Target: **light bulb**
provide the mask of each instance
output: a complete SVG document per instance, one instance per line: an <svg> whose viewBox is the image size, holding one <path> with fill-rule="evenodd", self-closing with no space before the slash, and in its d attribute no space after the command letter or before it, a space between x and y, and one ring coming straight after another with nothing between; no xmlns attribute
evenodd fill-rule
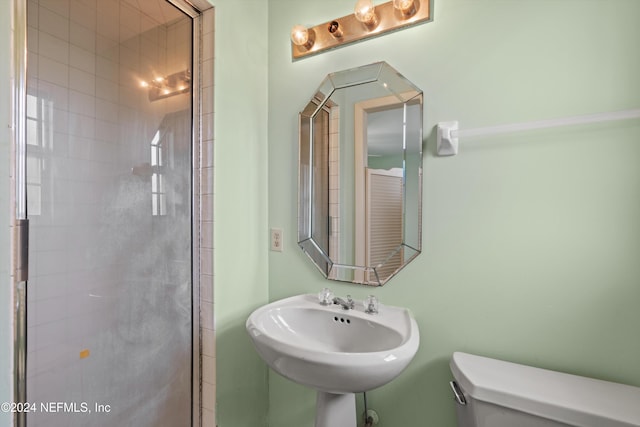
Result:
<svg viewBox="0 0 640 427"><path fill-rule="evenodd" d="M373 26L377 25L378 21L375 11L375 7L372 0L358 0L355 7L354 14L357 20L363 23L368 26Z"/></svg>
<svg viewBox="0 0 640 427"><path fill-rule="evenodd" d="M408 16L414 14L416 10L415 8L415 4L414 0L393 0L393 7L403 14L403 15Z"/></svg>
<svg viewBox="0 0 640 427"><path fill-rule="evenodd" d="M300 46L304 46L308 43L309 39L309 32L307 28L301 25L295 25L291 31L291 40L295 45Z"/></svg>

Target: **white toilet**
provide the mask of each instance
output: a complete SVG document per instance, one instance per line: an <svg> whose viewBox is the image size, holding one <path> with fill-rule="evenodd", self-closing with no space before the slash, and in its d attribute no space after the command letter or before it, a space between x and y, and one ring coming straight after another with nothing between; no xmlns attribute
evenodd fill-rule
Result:
<svg viewBox="0 0 640 427"><path fill-rule="evenodd" d="M457 404L458 427L560 427L564 426L593 427L640 427L640 388L531 367L463 353L455 352L449 365L455 379L451 384Z"/></svg>

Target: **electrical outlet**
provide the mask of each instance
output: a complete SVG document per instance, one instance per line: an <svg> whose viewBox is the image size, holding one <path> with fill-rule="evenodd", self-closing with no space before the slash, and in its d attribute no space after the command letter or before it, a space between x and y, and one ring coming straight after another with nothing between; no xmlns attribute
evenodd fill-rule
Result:
<svg viewBox="0 0 640 427"><path fill-rule="evenodd" d="M276 228L271 228L271 232L270 247L271 251L275 251L282 252L283 250L283 233L282 229Z"/></svg>

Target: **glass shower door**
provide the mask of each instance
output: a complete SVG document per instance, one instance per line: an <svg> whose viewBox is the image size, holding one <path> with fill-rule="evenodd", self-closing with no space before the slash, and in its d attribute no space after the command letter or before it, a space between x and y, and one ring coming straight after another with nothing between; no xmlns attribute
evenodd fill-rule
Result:
<svg viewBox="0 0 640 427"><path fill-rule="evenodd" d="M28 1L27 130L27 210L30 223L30 275L27 287L27 401L37 405L27 416L28 426L161 426L174 427L191 425L192 365L192 201L191 122L192 20L165 1L89 0L49 1Z"/></svg>

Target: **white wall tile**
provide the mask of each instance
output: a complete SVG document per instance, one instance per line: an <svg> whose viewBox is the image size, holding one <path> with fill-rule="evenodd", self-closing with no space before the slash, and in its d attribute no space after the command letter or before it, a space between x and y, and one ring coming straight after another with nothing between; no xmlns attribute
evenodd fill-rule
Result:
<svg viewBox="0 0 640 427"><path fill-rule="evenodd" d="M101 99L111 102L116 103L118 102L119 94L119 85L111 81L106 80L102 78L96 78L96 96Z"/></svg>
<svg viewBox="0 0 640 427"><path fill-rule="evenodd" d="M112 102L107 101L96 97L96 117L97 119L109 122L116 124L118 123L118 105ZM97 133L100 135L100 132Z"/></svg>
<svg viewBox="0 0 640 427"><path fill-rule="evenodd" d="M112 136L113 134L117 134L117 129L111 131L111 135L105 132L104 134L101 133L99 138L98 138L93 142L95 149L95 158L100 159L100 162L104 162L109 166L117 161L117 157L114 150L114 146L117 141L117 137ZM112 169L110 167L107 172L106 176L110 178L113 173ZM98 167L96 165L96 170Z"/></svg>
<svg viewBox="0 0 640 427"><path fill-rule="evenodd" d="M119 79L119 66L117 62L101 56L96 56L96 76L100 77L111 82L118 83Z"/></svg>
<svg viewBox="0 0 640 427"><path fill-rule="evenodd" d="M69 113L74 113L91 117L95 117L95 97L84 93L73 90L70 90L69 109Z"/></svg>
<svg viewBox="0 0 640 427"><path fill-rule="evenodd" d="M203 378L203 382L211 384L216 384L215 376L216 372L216 361L215 357L204 355L202 356Z"/></svg>
<svg viewBox="0 0 640 427"><path fill-rule="evenodd" d="M215 410L215 398L216 388L214 384L203 382L202 389L202 404L203 408L211 410Z"/></svg>
<svg viewBox="0 0 640 427"><path fill-rule="evenodd" d="M212 356L216 355L215 351L216 347L215 335L215 331L208 329L202 328L202 351L203 355Z"/></svg>
<svg viewBox="0 0 640 427"><path fill-rule="evenodd" d="M69 63L71 67L75 67L88 73L95 74L96 72L96 62L95 53L72 45L70 51L70 56Z"/></svg>
<svg viewBox="0 0 640 427"><path fill-rule="evenodd" d="M91 96L91 97L95 97L95 89L96 87L95 74L86 72L76 68L71 67L69 71L69 83L70 89L78 91Z"/></svg>
<svg viewBox="0 0 640 427"><path fill-rule="evenodd" d="M202 427L216 427L215 413L214 410L202 408ZM210 406L214 406L212 405L207 405Z"/></svg>
<svg viewBox="0 0 640 427"><path fill-rule="evenodd" d="M205 248L201 248L201 259L200 268L201 274L206 275L213 275L213 251Z"/></svg>
<svg viewBox="0 0 640 427"><path fill-rule="evenodd" d="M97 27L97 10L95 6L90 3L80 0L71 0L70 6L70 20L75 24L81 25L90 29L94 31Z"/></svg>
<svg viewBox="0 0 640 427"><path fill-rule="evenodd" d="M208 302L213 302L213 276L205 274L200 274L200 284L201 288L200 290L201 300Z"/></svg>
<svg viewBox="0 0 640 427"><path fill-rule="evenodd" d="M61 116L60 122L64 122L64 131L60 132L54 129L52 145L51 149L54 157L62 157L68 155L68 130L67 132L68 124L68 120L64 120ZM62 112L65 118L67 117L67 112ZM54 176L56 176L55 173L54 171Z"/></svg>
<svg viewBox="0 0 640 427"><path fill-rule="evenodd" d="M213 221L213 195L202 195L201 200L201 220L206 221Z"/></svg>
<svg viewBox="0 0 640 427"><path fill-rule="evenodd" d="M73 113L69 112L69 134L75 136L86 138L93 138L95 135L95 118L90 117L83 115Z"/></svg>
<svg viewBox="0 0 640 427"><path fill-rule="evenodd" d="M208 140L204 140L202 144L201 151L201 167L204 169L213 167L214 163L214 147L213 138ZM211 187L211 191L203 191L203 193L208 194L213 194L213 187Z"/></svg>
<svg viewBox="0 0 640 427"><path fill-rule="evenodd" d="M138 89L134 89L130 86L119 85L119 103L121 106L125 106L135 110L139 109L140 105L142 104L143 100L146 100L146 96L142 91Z"/></svg>
<svg viewBox="0 0 640 427"><path fill-rule="evenodd" d="M46 256L40 256L43 254L37 254L38 258L38 262L33 272L34 276L45 276L53 274L60 274L65 272L67 267L67 259L65 251L51 251L46 253Z"/></svg>
<svg viewBox="0 0 640 427"><path fill-rule="evenodd" d="M208 302L201 302L201 311L200 316L201 328L207 329L214 330L213 306L213 304Z"/></svg>
<svg viewBox="0 0 640 427"><path fill-rule="evenodd" d="M32 28L36 28L39 20L39 0L27 0L27 25ZM32 37L30 40L34 40Z"/></svg>
<svg viewBox="0 0 640 427"><path fill-rule="evenodd" d="M213 59L208 59L210 60L203 61L202 68L202 74L201 78L203 87L208 87L213 86L214 82L214 63ZM210 111L213 112L213 109ZM211 107L213 108L213 104Z"/></svg>
<svg viewBox="0 0 640 427"><path fill-rule="evenodd" d="M45 99L53 103L53 107L57 110L68 110L69 97L68 80L65 76L66 81L62 84L55 84L40 80L38 84L38 97Z"/></svg>
<svg viewBox="0 0 640 427"><path fill-rule="evenodd" d="M213 194L214 186L214 169L211 167L206 167L201 170L201 181L200 179L201 186L200 190L202 194ZM205 246L208 247L213 247L211 246Z"/></svg>
<svg viewBox="0 0 640 427"><path fill-rule="evenodd" d="M119 58L119 44L116 37L115 40L100 34L96 34L96 53L98 56L106 58L118 64Z"/></svg>
<svg viewBox="0 0 640 427"><path fill-rule="evenodd" d="M59 296L48 299L42 299L33 302L36 315L31 317L31 325L37 325L61 320L67 317L67 296Z"/></svg>
<svg viewBox="0 0 640 427"><path fill-rule="evenodd" d="M39 5L43 7L64 17L69 17L69 0L39 0Z"/></svg>
<svg viewBox="0 0 640 427"><path fill-rule="evenodd" d="M202 122L202 140L212 140L214 136L214 113L208 113L203 115Z"/></svg>
<svg viewBox="0 0 640 427"><path fill-rule="evenodd" d="M34 327L33 330L35 334L35 339L33 343L33 350L38 351L46 348L66 340L67 321L66 319L53 322L45 323Z"/></svg>
<svg viewBox="0 0 640 427"><path fill-rule="evenodd" d="M70 25L70 43L75 46L79 47L85 50L95 53L96 49L96 34L94 30L88 28L81 25Z"/></svg>
<svg viewBox="0 0 640 427"><path fill-rule="evenodd" d="M69 45L68 41L60 39L45 32L40 31L38 35L38 44L40 52L40 55L64 64L69 64Z"/></svg>
<svg viewBox="0 0 640 427"><path fill-rule="evenodd" d="M29 52L35 54L39 52L39 45L38 41L39 35L39 31L36 27L28 26L27 29L27 40L29 40ZM37 11L38 10L37 5L34 9Z"/></svg>
<svg viewBox="0 0 640 427"><path fill-rule="evenodd" d="M119 135L119 125L110 121L106 121L100 118L96 118L96 140L103 142L109 142L109 145L105 146L105 150L109 151L113 151L113 145L118 141ZM97 157L102 160L106 160L103 154L102 156Z"/></svg>
<svg viewBox="0 0 640 427"><path fill-rule="evenodd" d="M209 275L205 275L201 274L200 277L200 297L201 301L208 302L213 302L213 276Z"/></svg>
<svg viewBox="0 0 640 427"><path fill-rule="evenodd" d="M38 63L38 75L41 80L59 85L60 86L68 86L68 77L69 69L68 65L40 56Z"/></svg>
<svg viewBox="0 0 640 427"><path fill-rule="evenodd" d="M203 35L202 47L203 53L205 57L205 58L202 59L210 59L214 58L214 47L213 34L208 34L204 36Z"/></svg>
<svg viewBox="0 0 640 427"><path fill-rule="evenodd" d="M38 375L47 372L66 368L72 364L72 356L69 346L68 346L62 342L58 342L46 348L46 351L37 352L37 364L31 364L32 369L34 375Z"/></svg>
<svg viewBox="0 0 640 427"><path fill-rule="evenodd" d="M62 16L42 6L39 9L39 30L66 41L69 41L69 19Z"/></svg>
<svg viewBox="0 0 640 427"><path fill-rule="evenodd" d="M214 90L213 86L209 86L203 88L201 92L202 94L202 114L210 114L214 113L213 108L214 103L213 100L214 94Z"/></svg>
<svg viewBox="0 0 640 427"><path fill-rule="evenodd" d="M210 9L203 13L203 34L207 35L213 33L214 31L214 11Z"/></svg>

